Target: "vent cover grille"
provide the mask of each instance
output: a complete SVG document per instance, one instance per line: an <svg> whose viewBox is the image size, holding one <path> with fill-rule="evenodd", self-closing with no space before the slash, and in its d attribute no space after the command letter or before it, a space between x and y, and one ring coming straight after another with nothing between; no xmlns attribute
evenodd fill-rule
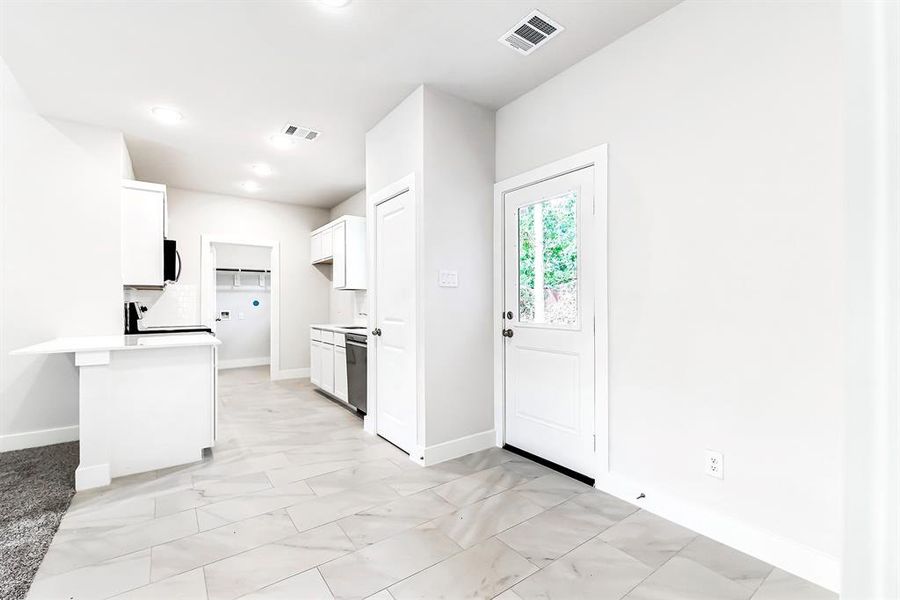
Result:
<svg viewBox="0 0 900 600"><path fill-rule="evenodd" d="M308 141L312 141L318 138L321 134L321 132L308 127L288 123L282 128L281 133L290 137L302 139Z"/></svg>
<svg viewBox="0 0 900 600"><path fill-rule="evenodd" d="M535 10L519 22L511 29L498 39L500 43L509 47L523 55L528 55L565 29L563 27L539 11Z"/></svg>

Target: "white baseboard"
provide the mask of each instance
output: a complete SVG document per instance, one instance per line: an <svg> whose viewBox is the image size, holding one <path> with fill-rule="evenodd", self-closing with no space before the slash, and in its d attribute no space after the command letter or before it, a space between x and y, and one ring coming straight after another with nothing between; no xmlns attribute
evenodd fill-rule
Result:
<svg viewBox="0 0 900 600"><path fill-rule="evenodd" d="M308 378L310 374L310 368L299 368L297 369L283 369L272 373L271 378L273 380L280 380L291 379Z"/></svg>
<svg viewBox="0 0 900 600"><path fill-rule="evenodd" d="M76 491L79 491L101 487L109 485L111 481L110 470L109 464L100 464L87 467L79 466L75 472L75 485Z"/></svg>
<svg viewBox="0 0 900 600"><path fill-rule="evenodd" d="M9 451L75 441L79 440L78 425L71 426L48 429L12 434L0 435L0 452L4 452Z"/></svg>
<svg viewBox="0 0 900 600"><path fill-rule="evenodd" d="M496 446L496 434L495 429L485 431L438 444L421 448L422 464L429 466Z"/></svg>
<svg viewBox="0 0 900 600"><path fill-rule="evenodd" d="M838 558L777 534L679 499L669 494L640 485L614 473L609 473L596 480L596 488L703 535L835 592L840 592L840 562ZM635 500L640 493L646 494L646 498Z"/></svg>
<svg viewBox="0 0 900 600"><path fill-rule="evenodd" d="M249 367L270 365L270 357L257 357L255 358L234 359L224 360L218 360L218 368L221 370L225 369L244 368Z"/></svg>

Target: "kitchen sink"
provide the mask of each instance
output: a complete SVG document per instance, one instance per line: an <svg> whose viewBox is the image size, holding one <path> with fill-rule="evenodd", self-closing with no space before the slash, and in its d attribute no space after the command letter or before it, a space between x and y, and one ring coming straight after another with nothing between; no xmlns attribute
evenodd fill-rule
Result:
<svg viewBox="0 0 900 600"><path fill-rule="evenodd" d="M338 326L342 329L353 330L361 329L365 329L368 327L366 326Z"/></svg>

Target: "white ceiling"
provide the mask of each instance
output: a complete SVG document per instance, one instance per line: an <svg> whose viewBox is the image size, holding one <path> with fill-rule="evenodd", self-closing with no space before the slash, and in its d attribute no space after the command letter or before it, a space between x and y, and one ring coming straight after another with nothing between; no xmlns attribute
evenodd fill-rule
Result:
<svg viewBox="0 0 900 600"><path fill-rule="evenodd" d="M254 197L325 207L331 206L364 187L364 133L422 82L490 107L499 107L676 4L678 0L482 0L356 0L344 9L326 9L314 1L208 1L20 2L4 0L0 6L0 52L37 109L44 115L123 130L138 178L188 189L249 196L237 183L257 178L262 188ZM496 39L536 7L567 29L526 58L499 44ZM288 121L321 129L323 135L313 143L300 142L287 152L273 148L266 139ZM160 125L148 113L153 105L175 106L186 118L175 126ZM270 163L276 173L266 179L253 177L248 165L258 162Z"/></svg>

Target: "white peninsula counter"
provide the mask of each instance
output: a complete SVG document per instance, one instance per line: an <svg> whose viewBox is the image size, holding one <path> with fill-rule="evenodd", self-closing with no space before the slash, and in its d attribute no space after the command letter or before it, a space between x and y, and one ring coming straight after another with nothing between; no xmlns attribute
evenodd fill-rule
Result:
<svg viewBox="0 0 900 600"><path fill-rule="evenodd" d="M79 425L80 461L76 473L76 491L109 485L111 478L199 461L203 450L214 445L216 434L216 347L222 342L206 332L170 334L100 336L59 338L17 350L11 354L30 355L72 353L79 372Z"/></svg>

